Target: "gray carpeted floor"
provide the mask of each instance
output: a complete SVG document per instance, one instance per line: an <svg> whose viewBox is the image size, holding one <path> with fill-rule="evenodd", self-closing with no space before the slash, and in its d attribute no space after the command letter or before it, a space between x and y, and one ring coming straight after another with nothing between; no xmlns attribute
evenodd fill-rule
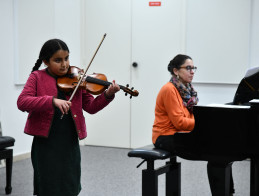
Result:
<svg viewBox="0 0 259 196"><path fill-rule="evenodd" d="M112 148L88 146L81 146L82 162L82 190L79 196L141 196L141 170L145 168L147 164L143 164L138 170L136 166L142 161L137 158L129 158L127 154L129 150L127 149ZM181 162L181 170L182 174L181 178L182 187L181 185L182 196L211 196L207 177L206 166L206 162L194 161L189 161L181 159L177 160ZM12 184L13 190L11 196L32 196L33 187L33 183L32 179L33 175L32 167L30 159L25 159L25 160L14 162L13 167ZM235 184L236 193L235 196L249 196L250 161L243 161L233 163L233 173ZM0 196L5 195L4 186L5 188L5 168L1 168L0 171L1 176L0 181ZM159 196L165 196L164 179L164 175L159 176ZM159 161L156 166L164 165L164 161Z"/></svg>

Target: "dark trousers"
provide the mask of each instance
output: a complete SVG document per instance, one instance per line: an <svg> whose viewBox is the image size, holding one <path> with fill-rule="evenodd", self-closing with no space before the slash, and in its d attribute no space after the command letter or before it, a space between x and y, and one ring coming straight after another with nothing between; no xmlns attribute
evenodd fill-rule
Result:
<svg viewBox="0 0 259 196"><path fill-rule="evenodd" d="M187 133L176 133L175 135L163 136L159 136L156 141L155 146L157 148L163 149L171 152L184 159L191 160L197 160L208 161L207 170L208 177L210 185L212 196L221 196L225 188L225 170L230 177L230 182L229 193L234 193L234 185L233 181L232 172L231 161L224 158L219 157L215 158L214 156L204 158L201 154L197 153L198 152L195 148L195 145L190 145L191 141L191 136ZM191 148L187 146L193 146ZM226 170L227 166L229 168Z"/></svg>

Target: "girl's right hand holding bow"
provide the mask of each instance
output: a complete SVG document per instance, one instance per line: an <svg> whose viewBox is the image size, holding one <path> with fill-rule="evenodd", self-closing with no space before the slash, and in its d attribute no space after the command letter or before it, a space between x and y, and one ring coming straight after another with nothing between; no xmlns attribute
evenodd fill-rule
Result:
<svg viewBox="0 0 259 196"><path fill-rule="evenodd" d="M54 106L60 109L61 113L63 114L67 114L70 108L71 104L71 102L69 101L64 100L56 98L54 98L53 101Z"/></svg>

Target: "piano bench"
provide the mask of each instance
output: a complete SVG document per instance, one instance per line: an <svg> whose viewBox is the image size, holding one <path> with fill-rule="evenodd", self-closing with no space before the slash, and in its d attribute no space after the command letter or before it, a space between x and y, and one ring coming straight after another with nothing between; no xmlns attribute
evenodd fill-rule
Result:
<svg viewBox="0 0 259 196"><path fill-rule="evenodd" d="M166 174L166 196L181 196L181 163L176 162L176 155L164 150L155 148L153 144L131 150L128 154L129 157L133 157L142 158L143 160L137 167L137 168L141 165L146 161L147 163L147 168L142 170L142 196L158 196L158 176L162 174ZM163 166L155 169L154 162L157 160L164 160L167 159L171 159Z"/></svg>

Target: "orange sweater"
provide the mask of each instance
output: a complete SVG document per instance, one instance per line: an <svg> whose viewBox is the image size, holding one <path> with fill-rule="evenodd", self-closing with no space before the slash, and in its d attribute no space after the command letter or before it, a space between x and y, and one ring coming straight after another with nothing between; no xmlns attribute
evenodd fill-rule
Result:
<svg viewBox="0 0 259 196"><path fill-rule="evenodd" d="M152 140L154 144L157 138L161 135L173 135L177 132L189 132L193 130L195 124L194 115L188 111L188 109L183 105L183 101L178 91L174 85L170 82L169 82L163 86L158 94L156 101L155 114L155 118L152 131Z"/></svg>

